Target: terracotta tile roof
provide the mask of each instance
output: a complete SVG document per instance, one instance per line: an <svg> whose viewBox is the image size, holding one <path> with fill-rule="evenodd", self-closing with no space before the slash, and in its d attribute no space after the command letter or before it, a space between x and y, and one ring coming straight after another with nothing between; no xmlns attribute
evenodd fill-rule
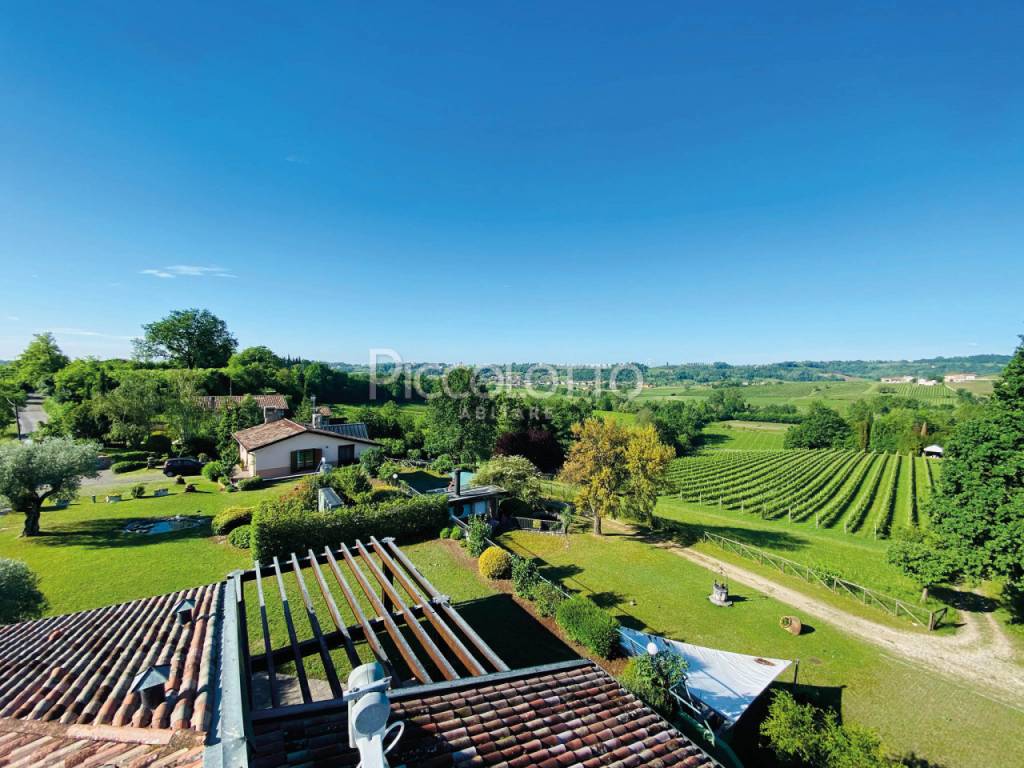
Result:
<svg viewBox="0 0 1024 768"><path fill-rule="evenodd" d="M280 441L301 433L309 433L377 445L374 441L354 434L343 434L325 429L318 429L306 424L301 424L290 419L279 419L235 432L232 437L247 451L255 450Z"/></svg>
<svg viewBox="0 0 1024 768"><path fill-rule="evenodd" d="M208 730L211 714L211 683L216 681L216 656L210 620L219 610L223 585L215 584L92 610L0 627L0 718L73 724L131 726L136 728ZM153 710L142 704L139 694L130 690L133 677L153 665L170 666L165 700ZM195 600L192 622L179 623L173 609L185 597Z"/></svg>
<svg viewBox="0 0 1024 768"><path fill-rule="evenodd" d="M260 409L269 408L285 411L289 409L286 398L280 394L260 394L258 395L251 395ZM203 396L199 398L201 405L211 410L217 410L222 408L228 403L240 404L247 395L236 395L232 396Z"/></svg>
<svg viewBox="0 0 1024 768"><path fill-rule="evenodd" d="M180 738L181 732L159 732L150 730L95 728L91 726L68 726L7 720L0 720L0 765L22 768L106 768L110 766L129 766L133 768L202 768L204 747L200 738ZM161 734L161 738L150 738L153 733Z"/></svg>
<svg viewBox="0 0 1024 768"><path fill-rule="evenodd" d="M589 662L572 663L392 691L392 721L405 721L405 733L388 757L389 763L414 768L446 768L453 766L517 768L557 768L613 766L708 768L718 765L704 752L625 689L600 668ZM254 722L252 768L302 765L306 768L356 766L360 757L347 746L347 724L343 709L323 710L314 714Z"/></svg>
<svg viewBox="0 0 1024 768"><path fill-rule="evenodd" d="M245 450L254 450L294 435L306 431L306 427L289 419L281 419L261 424L234 433L233 437Z"/></svg>

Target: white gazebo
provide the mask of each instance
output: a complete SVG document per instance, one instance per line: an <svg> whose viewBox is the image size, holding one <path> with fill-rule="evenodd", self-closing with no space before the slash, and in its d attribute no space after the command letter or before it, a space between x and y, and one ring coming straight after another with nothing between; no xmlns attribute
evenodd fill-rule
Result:
<svg viewBox="0 0 1024 768"><path fill-rule="evenodd" d="M943 447L936 444L932 444L924 448L922 452L923 456L934 458L943 458L944 454L944 450Z"/></svg>

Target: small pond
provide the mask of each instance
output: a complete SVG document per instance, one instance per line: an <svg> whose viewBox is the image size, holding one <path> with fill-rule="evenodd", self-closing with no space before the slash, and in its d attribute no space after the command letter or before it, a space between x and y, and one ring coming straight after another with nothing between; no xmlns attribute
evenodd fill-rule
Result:
<svg viewBox="0 0 1024 768"><path fill-rule="evenodd" d="M151 535L162 534L195 528L203 524L205 518L199 517L177 515L172 517L137 520L130 523L123 529L125 533Z"/></svg>

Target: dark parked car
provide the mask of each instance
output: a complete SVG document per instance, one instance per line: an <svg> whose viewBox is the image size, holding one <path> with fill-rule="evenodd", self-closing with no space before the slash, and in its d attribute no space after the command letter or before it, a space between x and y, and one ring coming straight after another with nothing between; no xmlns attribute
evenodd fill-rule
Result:
<svg viewBox="0 0 1024 768"><path fill-rule="evenodd" d="M163 467L163 471L166 476L170 477L178 475L199 475L204 464L195 458L185 457L167 459Z"/></svg>

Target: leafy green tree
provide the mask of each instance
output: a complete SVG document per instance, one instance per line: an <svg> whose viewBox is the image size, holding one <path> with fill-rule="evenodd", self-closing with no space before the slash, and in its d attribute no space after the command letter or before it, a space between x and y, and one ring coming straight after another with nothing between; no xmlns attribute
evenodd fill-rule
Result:
<svg viewBox="0 0 1024 768"><path fill-rule="evenodd" d="M425 424L425 448L432 455L449 454L464 462L476 461L489 457L494 441L494 417L489 398L479 385L472 370L465 368L455 368L447 372L445 386L429 399Z"/></svg>
<svg viewBox="0 0 1024 768"><path fill-rule="evenodd" d="M171 370L166 377L167 388L164 400L164 414L171 437L182 446L187 446L196 436L209 435L211 416L210 411L202 405L201 397L206 394L202 387L202 376L192 369Z"/></svg>
<svg viewBox="0 0 1024 768"><path fill-rule="evenodd" d="M785 448L813 448L813 449L842 447L852 433L850 427L839 413L820 402L813 402L808 414L802 423L789 428L786 433Z"/></svg>
<svg viewBox="0 0 1024 768"><path fill-rule="evenodd" d="M100 410L110 421L109 438L114 441L122 441L133 447L141 447L152 432L157 416L163 411L165 402L163 389L159 380L146 372L129 372L122 377L120 385L101 399Z"/></svg>
<svg viewBox="0 0 1024 768"><path fill-rule="evenodd" d="M229 333L225 322L206 309L173 310L166 318L143 326L144 338L135 341L136 354L143 359L155 358L168 360L177 367L194 368L217 368L224 367L237 346L237 340Z"/></svg>
<svg viewBox="0 0 1024 768"><path fill-rule="evenodd" d="M658 434L652 425L630 429L624 451L623 458L627 475L627 481L622 492L624 497L623 512L631 518L648 525L654 522L653 513L659 494L664 487L667 469L675 454L672 448L660 442Z"/></svg>
<svg viewBox="0 0 1024 768"><path fill-rule="evenodd" d="M659 651L656 655L642 654L630 657L622 674L619 679L623 686L657 711L670 718L676 714L676 703L670 691L685 678L687 663L681 656L665 651Z"/></svg>
<svg viewBox="0 0 1024 768"><path fill-rule="evenodd" d="M540 503L542 491L538 469L527 459L520 456L496 456L480 466L473 479L480 485L491 484L504 488L512 497L520 499L532 508Z"/></svg>
<svg viewBox="0 0 1024 768"><path fill-rule="evenodd" d="M578 484L575 500L576 507L588 510L593 520L593 532L598 535L602 534L601 522L604 517L617 517L622 503L621 492L627 483L628 475L624 457L629 438L626 428L611 419L592 418L574 426L573 431L576 440L571 446L561 474L565 481Z"/></svg>
<svg viewBox="0 0 1024 768"><path fill-rule="evenodd" d="M280 370L283 366L283 361L266 346L254 346L242 350L232 355L228 361L226 373L231 380L235 392L242 393L262 393L268 390L278 389Z"/></svg>
<svg viewBox="0 0 1024 768"><path fill-rule="evenodd" d="M34 619L41 616L47 604L46 598L38 587L38 576L23 562L0 557L0 625Z"/></svg>
<svg viewBox="0 0 1024 768"><path fill-rule="evenodd" d="M105 394L117 386L119 373L130 368L125 364L114 361L103 361L92 358L81 358L72 361L54 375L53 397L60 403L82 403L94 397Z"/></svg>
<svg viewBox="0 0 1024 768"><path fill-rule="evenodd" d="M947 581L954 573L954 565L947 550L943 549L936 540L933 534L924 532L916 528L902 530L893 541L887 552L887 560L906 574L922 588L922 602L927 599L929 589L933 586Z"/></svg>
<svg viewBox="0 0 1024 768"><path fill-rule="evenodd" d="M40 531L39 525L40 513L43 503L49 499L56 501L72 501L76 495L83 477L95 477L97 473L98 451L96 444L61 438L50 438L32 443L11 443L0 446L0 496L6 497L14 509L25 514L23 536L37 536Z"/></svg>
<svg viewBox="0 0 1024 768"><path fill-rule="evenodd" d="M60 349L51 332L36 334L26 348L15 361L18 381L22 386L35 391L48 392L52 390L55 375L69 363L69 359Z"/></svg>
<svg viewBox="0 0 1024 768"><path fill-rule="evenodd" d="M959 573L971 579L1002 577L1018 590L1024 585L1024 346L1022 342L989 401L973 409L973 414L957 425L945 443L945 455L939 486L930 503L931 528L941 546L947 550Z"/></svg>
<svg viewBox="0 0 1024 768"><path fill-rule="evenodd" d="M263 416L255 400L251 395L247 395L238 403L229 403L224 406L218 415L217 422L214 432L219 456L222 463L226 467L230 468L239 462L238 446L233 437L235 432L260 424L263 420Z"/></svg>
<svg viewBox="0 0 1024 768"><path fill-rule="evenodd" d="M841 724L834 712L824 712L808 704L799 704L789 692L776 691L769 706L769 711L761 725L761 734L766 737L772 749L784 763L816 768L895 768L899 762L888 757L884 752L880 738L873 731L859 726Z"/></svg>
<svg viewBox="0 0 1024 768"><path fill-rule="evenodd" d="M15 409L23 406L26 400L25 391L17 384L15 370L13 365L0 367L0 429L4 428L15 422Z"/></svg>

